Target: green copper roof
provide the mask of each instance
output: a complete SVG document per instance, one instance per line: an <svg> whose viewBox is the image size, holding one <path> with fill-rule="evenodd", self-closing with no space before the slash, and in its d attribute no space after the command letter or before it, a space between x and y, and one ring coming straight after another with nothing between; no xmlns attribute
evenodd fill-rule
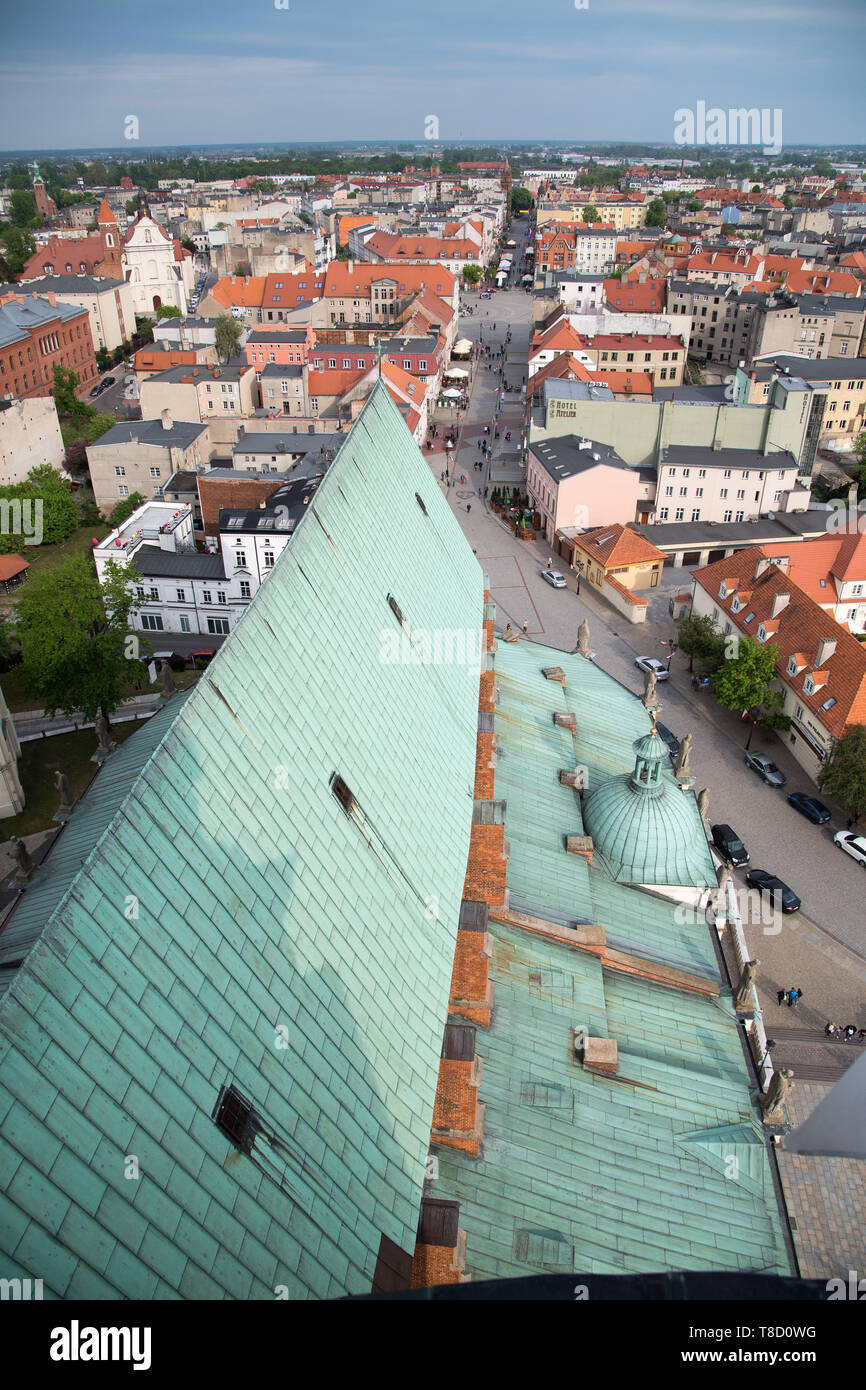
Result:
<svg viewBox="0 0 866 1390"><path fill-rule="evenodd" d="M466 1269L474 1280L552 1271L597 1272L738 1269L790 1272L765 1144L730 996L708 998L602 967L597 957L491 919L495 1000L490 1029L478 1029L476 1048L484 1066L479 1096L486 1106L480 1158L438 1148L440 1171L429 1195L460 1202L460 1225L467 1233ZM615 882L601 856L588 863L564 850L564 836L582 831L579 796L557 780L560 768L583 764L591 788L634 767L634 740L645 735L649 717L638 700L590 662L532 644L499 644L494 665L500 693L494 720L500 755L496 772L496 798L506 801L505 832L510 849L507 877L511 908L562 924L601 923L610 947L720 981L709 928L689 922L669 899ZM573 1053L573 1029L618 1041L617 1078L590 1073ZM672 788L693 811L686 832L698 847L704 839L693 800ZM555 710L577 714L578 736L552 722ZM566 673L566 688L544 679L542 668L558 664Z"/></svg>
<svg viewBox="0 0 866 1390"><path fill-rule="evenodd" d="M426 665L394 649L393 634L478 633L483 607L482 572L383 384L366 403L288 547L197 687L112 755L63 835L81 865L57 898L36 885L19 910L31 914L43 890L46 923L10 985L0 1001L0 1238L4 1274L43 1278L47 1297L272 1298L279 1284L297 1298L369 1291L382 1235L410 1254L414 1247L470 832L478 703L478 666L459 659ZM237 1151L211 1119L220 1088L230 1081L252 1102L261 1124L249 1155ZM138 777L120 788L121 762L152 737ZM329 786L336 772L356 800L349 816ZM139 1177L127 1176L129 1155L138 1160Z"/></svg>
<svg viewBox="0 0 866 1390"><path fill-rule="evenodd" d="M605 1273L680 1270L750 1270L791 1274L763 1135L754 1110L737 1027L729 1002L711 1001L601 969L598 959L492 921L495 1004L491 1028L478 1031L476 1047L484 1065L480 1093L486 1107L481 1155L476 1159L438 1147L439 1177L430 1186L430 1196L460 1202L460 1226L467 1232L466 1269L474 1281L546 1272ZM618 1076L614 1079L587 1072L572 1053L572 1029L582 1023L592 1035L618 1039Z"/></svg>

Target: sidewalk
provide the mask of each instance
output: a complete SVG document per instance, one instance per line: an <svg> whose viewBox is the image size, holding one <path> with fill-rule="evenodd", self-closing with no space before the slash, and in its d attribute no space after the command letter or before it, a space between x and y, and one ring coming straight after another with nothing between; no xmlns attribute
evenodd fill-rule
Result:
<svg viewBox="0 0 866 1390"><path fill-rule="evenodd" d="M43 737L49 737L94 728L94 721L77 716L72 718L60 714L50 717L42 709L32 709L13 713L13 719L19 742L24 743ZM138 695L124 702L113 712L110 723L114 724L149 718L163 705L158 692Z"/></svg>

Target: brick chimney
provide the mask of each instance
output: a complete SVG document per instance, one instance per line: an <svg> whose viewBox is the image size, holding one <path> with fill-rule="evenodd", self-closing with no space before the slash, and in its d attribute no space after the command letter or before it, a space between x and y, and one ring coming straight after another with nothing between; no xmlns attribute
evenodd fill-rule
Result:
<svg viewBox="0 0 866 1390"><path fill-rule="evenodd" d="M420 1288L463 1282L463 1272L465 1268L466 1234L459 1226L459 1206L457 1202L423 1198L421 1205L411 1276L410 1288Z"/></svg>
<svg viewBox="0 0 866 1390"><path fill-rule="evenodd" d="M432 1128L433 1142L477 1156L484 1125L484 1106L477 1100L482 1071L481 1059L476 1055L476 1029L474 1025L460 1022L448 1022L444 1033Z"/></svg>

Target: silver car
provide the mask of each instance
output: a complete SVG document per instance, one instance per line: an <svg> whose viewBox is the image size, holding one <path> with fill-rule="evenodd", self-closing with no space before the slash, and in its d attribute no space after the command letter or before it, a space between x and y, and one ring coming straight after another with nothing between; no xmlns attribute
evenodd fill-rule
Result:
<svg viewBox="0 0 866 1390"><path fill-rule="evenodd" d="M772 760L762 754L748 752L745 758L745 763L754 771L769 785L776 787L783 787L787 781L786 775L780 770Z"/></svg>
<svg viewBox="0 0 866 1390"><path fill-rule="evenodd" d="M646 674L653 673L658 681L663 681L669 679L669 673L665 664L655 658L643 656L635 659L635 665Z"/></svg>
<svg viewBox="0 0 866 1390"><path fill-rule="evenodd" d="M834 844L849 855L862 867L866 868L866 838L854 834L848 831L838 831L834 837Z"/></svg>
<svg viewBox="0 0 866 1390"><path fill-rule="evenodd" d="M564 577L560 572L550 569L546 569L542 571L542 578L546 580L552 587L559 588L567 588L567 583Z"/></svg>

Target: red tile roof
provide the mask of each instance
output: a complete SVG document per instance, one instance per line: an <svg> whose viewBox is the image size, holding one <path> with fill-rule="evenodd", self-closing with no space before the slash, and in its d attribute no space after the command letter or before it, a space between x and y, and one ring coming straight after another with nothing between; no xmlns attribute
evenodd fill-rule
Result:
<svg viewBox="0 0 866 1390"><path fill-rule="evenodd" d="M866 723L866 649L775 564L755 578L756 567L764 557L762 547L750 547L693 572L695 580L737 629L753 637L763 621L768 631L774 623L773 642L778 647L777 675L794 691L798 699L833 736L842 738L849 724ZM736 588L752 590L749 602L736 613L731 610L731 599ZM807 654L806 669L794 677L787 674L788 657ZM818 669L815 665L821 640L836 641L835 650ZM790 596L787 605L772 619L771 614L774 597L783 594ZM817 673L815 694L807 695L803 687L805 677ZM720 598L720 585L724 578L728 588L728 598ZM827 711L821 707L829 697L837 702Z"/></svg>
<svg viewBox="0 0 866 1390"><path fill-rule="evenodd" d="M583 532L574 538L574 543L604 568L613 568L664 561L664 553L641 534L620 523L614 523L608 526L595 528Z"/></svg>

